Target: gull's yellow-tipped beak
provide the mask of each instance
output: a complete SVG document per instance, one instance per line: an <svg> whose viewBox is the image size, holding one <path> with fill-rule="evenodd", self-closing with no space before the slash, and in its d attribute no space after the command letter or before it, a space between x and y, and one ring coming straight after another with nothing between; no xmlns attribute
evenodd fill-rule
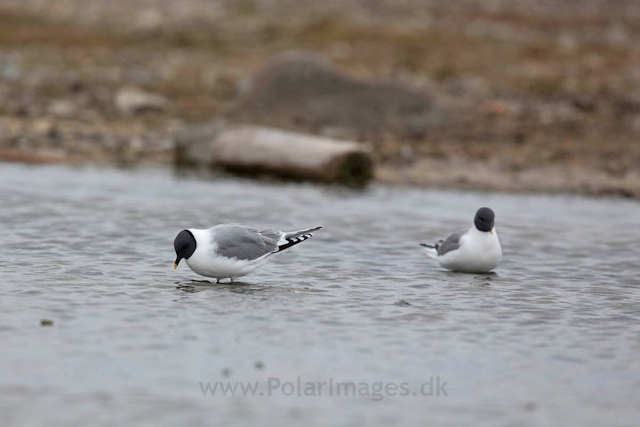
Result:
<svg viewBox="0 0 640 427"><path fill-rule="evenodd" d="M490 233L493 234L493 230L490 230Z"/></svg>
<svg viewBox="0 0 640 427"><path fill-rule="evenodd" d="M174 270L177 269L178 265L179 264L174 263Z"/></svg>

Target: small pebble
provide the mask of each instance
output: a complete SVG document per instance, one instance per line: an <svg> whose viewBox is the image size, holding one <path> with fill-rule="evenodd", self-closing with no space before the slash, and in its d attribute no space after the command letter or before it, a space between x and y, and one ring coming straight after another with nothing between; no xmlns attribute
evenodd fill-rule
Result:
<svg viewBox="0 0 640 427"><path fill-rule="evenodd" d="M408 302L404 300L398 300L392 305L401 306L409 306L412 305Z"/></svg>
<svg viewBox="0 0 640 427"><path fill-rule="evenodd" d="M53 321L48 319L41 319L40 325L43 326L53 326Z"/></svg>
<svg viewBox="0 0 640 427"><path fill-rule="evenodd" d="M231 369L227 368L224 368L222 371L223 378L224 377L228 377L230 376L232 372Z"/></svg>
<svg viewBox="0 0 640 427"><path fill-rule="evenodd" d="M260 361L256 361L254 365L256 369L260 370L264 369L264 364Z"/></svg>

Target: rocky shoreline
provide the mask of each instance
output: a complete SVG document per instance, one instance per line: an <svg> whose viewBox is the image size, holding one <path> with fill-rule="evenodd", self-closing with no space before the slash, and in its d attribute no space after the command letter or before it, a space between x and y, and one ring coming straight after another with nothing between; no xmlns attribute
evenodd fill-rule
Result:
<svg viewBox="0 0 640 427"><path fill-rule="evenodd" d="M227 2L169 1L152 10L140 2L88 2L93 6L75 9L65 2L28 3L0 0L0 160L34 163L92 163L130 166L174 163L176 134L214 120L270 126L324 137L360 141L371 148L377 166L376 179L389 184L515 192L572 193L640 198L640 26L634 25L633 10L595 8L580 19L548 16L549 10L454 10L443 2L420 12L421 19L412 19L401 9L380 1L380 10L362 10L348 2L328 2L321 11L295 9L283 23L276 10L259 1L248 2L245 10ZM281 53L300 49L317 53L311 63L326 61L326 66L294 68L280 62ZM279 85L283 76L321 89L287 98ZM170 6L186 12L173 16L164 8ZM114 19L128 9L127 23ZM296 75L278 74L280 68Z"/></svg>

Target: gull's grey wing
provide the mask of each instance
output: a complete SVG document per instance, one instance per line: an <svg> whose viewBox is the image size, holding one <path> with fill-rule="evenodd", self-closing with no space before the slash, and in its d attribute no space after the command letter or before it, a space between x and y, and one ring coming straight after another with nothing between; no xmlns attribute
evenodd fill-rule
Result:
<svg viewBox="0 0 640 427"><path fill-rule="evenodd" d="M279 249L277 244L283 232L270 229L261 231L256 228L235 224L225 224L213 227L211 236L212 242L217 248L216 252L221 255L230 258L236 258L239 260L254 260L270 253L276 252Z"/></svg>
<svg viewBox="0 0 640 427"><path fill-rule="evenodd" d="M439 256L445 255L447 253L456 250L460 247L460 240L463 235L466 234L467 230L461 230L454 233L449 236L442 242L436 245L436 248Z"/></svg>

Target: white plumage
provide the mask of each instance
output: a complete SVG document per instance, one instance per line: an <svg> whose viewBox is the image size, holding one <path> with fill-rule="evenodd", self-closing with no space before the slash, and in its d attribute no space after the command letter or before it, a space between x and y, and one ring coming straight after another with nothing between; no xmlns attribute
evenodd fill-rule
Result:
<svg viewBox="0 0 640 427"><path fill-rule="evenodd" d="M177 256L175 266L184 258L191 270L200 275L214 278L218 280L226 278L234 279L249 274L267 262L275 255L313 236L312 232L322 228L319 227L291 232L286 232L270 229L263 230L238 224L222 224L206 229L191 229L180 232L173 243Z"/></svg>
<svg viewBox="0 0 640 427"><path fill-rule="evenodd" d="M486 273L497 267L502 258L502 250L494 224L494 213L488 208L480 208L476 214L472 228L451 234L447 239L439 241L433 245L423 244L429 256L437 260L440 266L450 270L467 273Z"/></svg>

